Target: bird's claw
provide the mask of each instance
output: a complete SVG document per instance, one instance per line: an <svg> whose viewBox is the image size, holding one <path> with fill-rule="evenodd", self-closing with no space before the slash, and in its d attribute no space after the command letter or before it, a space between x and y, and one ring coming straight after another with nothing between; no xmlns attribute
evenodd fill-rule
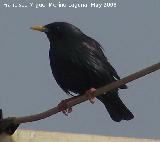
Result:
<svg viewBox="0 0 160 142"><path fill-rule="evenodd" d="M95 88L92 88L88 90L84 93L87 94L89 102L90 101L93 105L95 102L95 98L94 94L96 90Z"/></svg>
<svg viewBox="0 0 160 142"><path fill-rule="evenodd" d="M69 107L67 103L68 103L68 102L67 98L66 100L62 100L58 105L58 107L59 111L63 111L61 112L66 115L67 117L68 115L68 114L72 112L72 107Z"/></svg>

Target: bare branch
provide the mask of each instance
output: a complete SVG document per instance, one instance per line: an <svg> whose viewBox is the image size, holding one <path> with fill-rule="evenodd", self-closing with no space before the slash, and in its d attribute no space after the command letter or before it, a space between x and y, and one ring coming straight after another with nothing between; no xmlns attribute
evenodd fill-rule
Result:
<svg viewBox="0 0 160 142"><path fill-rule="evenodd" d="M160 63L158 63L151 66L139 71L128 76L123 78L120 80L114 82L108 85L106 85L100 88L98 88L94 94L95 97L99 96L104 93L107 92L108 92L125 84L132 81L144 76L155 71L160 69ZM16 118L14 118L14 122L15 124L19 124L29 122L37 121L51 116L59 112L58 105L57 107L53 108L41 113L29 116L22 117ZM85 94L83 95L78 97L74 99L70 99L72 100L68 102L68 107L71 107L81 103L87 100L88 100L87 94L86 96Z"/></svg>

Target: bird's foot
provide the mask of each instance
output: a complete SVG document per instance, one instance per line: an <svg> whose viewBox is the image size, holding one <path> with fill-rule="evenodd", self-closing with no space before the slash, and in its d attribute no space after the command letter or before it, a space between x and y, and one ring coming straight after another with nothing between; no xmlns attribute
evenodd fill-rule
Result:
<svg viewBox="0 0 160 142"><path fill-rule="evenodd" d="M84 93L88 96L88 100L93 104L95 103L95 98L94 94L96 90L95 88L91 88Z"/></svg>
<svg viewBox="0 0 160 142"><path fill-rule="evenodd" d="M66 115L67 116L69 115L67 114L72 112L72 107L70 107L68 106L68 102L71 100L67 99L66 100L62 100L58 105L58 107L59 111L63 111L61 112Z"/></svg>

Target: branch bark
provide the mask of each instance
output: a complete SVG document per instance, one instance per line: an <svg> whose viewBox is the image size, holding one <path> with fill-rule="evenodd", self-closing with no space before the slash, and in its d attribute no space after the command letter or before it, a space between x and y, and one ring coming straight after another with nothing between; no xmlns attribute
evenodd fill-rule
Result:
<svg viewBox="0 0 160 142"><path fill-rule="evenodd" d="M100 88L98 88L94 94L95 97L99 96L105 92L108 92L116 88L117 88L122 85L130 82L137 79L142 77L155 71L160 69L160 62L158 63L153 65L137 72L127 76L128 77L125 77L120 80L118 80L108 85L106 85ZM53 108L52 108L44 112L37 114L23 117L15 118L14 117L14 122L15 124L19 124L29 122L37 121L43 119L44 119L59 112L58 106ZM68 107L72 107L83 102L88 100L88 98L85 94L83 95L78 97L74 99L70 99L72 100L67 103Z"/></svg>
<svg viewBox="0 0 160 142"><path fill-rule="evenodd" d="M0 121L0 134L2 133L6 133L10 135L12 135L18 127L20 124L30 122L37 121L43 119L44 119L53 115L59 112L60 112L58 106L55 107L50 109L46 111L41 113L28 116L20 117L10 117L3 119L1 116ZM95 97L99 96L102 94L106 92L108 92L130 82L137 79L142 77L155 71L160 69L160 62L158 63L146 68L121 79L111 83L111 84L103 86L103 87L98 88L94 94ZM86 96L84 93L84 95L76 97L73 99L72 100L73 96L70 100L69 98L70 101L67 104L68 108L72 107L85 101L88 100L87 94Z"/></svg>

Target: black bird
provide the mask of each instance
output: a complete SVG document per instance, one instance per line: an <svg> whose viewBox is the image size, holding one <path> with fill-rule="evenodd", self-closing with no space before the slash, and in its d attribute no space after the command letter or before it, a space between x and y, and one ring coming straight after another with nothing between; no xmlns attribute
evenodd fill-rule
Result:
<svg viewBox="0 0 160 142"><path fill-rule="evenodd" d="M46 34L50 42L50 49L49 53L50 63L53 75L58 84L67 94L71 94L71 92L81 95L87 92L89 94L93 92L98 88L112 82L120 79L116 71L108 61L106 56L104 54L101 45L95 40L88 36L83 33L80 29L73 25L65 22L56 22L43 26L37 26L31 27L31 29L43 32ZM130 120L134 118L133 114L129 110L124 104L121 100L118 95L118 89L116 89L115 90L97 97L105 106L109 113L111 117L114 121L119 122L122 120ZM120 89L126 89L128 86L124 85L119 88ZM89 101L93 102L93 98L91 96Z"/></svg>

